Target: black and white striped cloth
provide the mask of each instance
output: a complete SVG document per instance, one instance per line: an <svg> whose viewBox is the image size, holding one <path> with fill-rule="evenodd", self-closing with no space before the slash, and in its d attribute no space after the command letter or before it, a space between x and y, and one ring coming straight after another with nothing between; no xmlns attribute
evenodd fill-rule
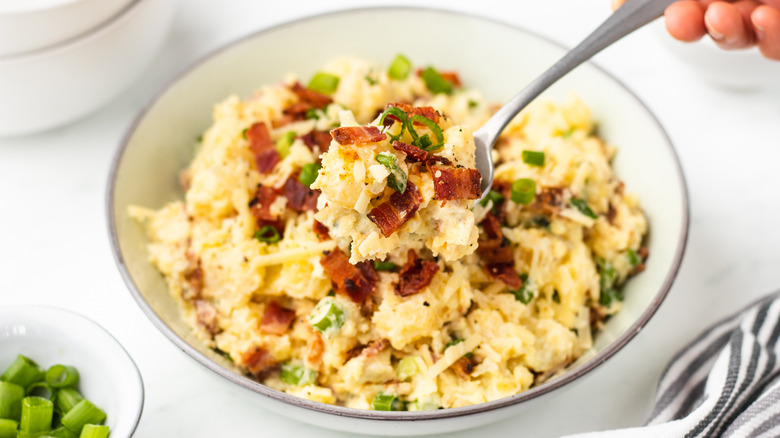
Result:
<svg viewBox="0 0 780 438"><path fill-rule="evenodd" d="M727 438L746 437L757 438L780 437L780 342L780 293L774 293L732 316L713 325L679 352L667 367L659 383L653 409L647 424L642 427L577 435L576 438L659 437L722 437Z"/></svg>

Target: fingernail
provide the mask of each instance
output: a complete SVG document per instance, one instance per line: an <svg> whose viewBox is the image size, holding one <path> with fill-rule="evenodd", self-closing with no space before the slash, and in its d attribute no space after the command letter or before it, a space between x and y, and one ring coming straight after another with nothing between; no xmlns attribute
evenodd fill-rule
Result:
<svg viewBox="0 0 780 438"><path fill-rule="evenodd" d="M716 31L713 27L709 22L705 16L705 24L708 30L708 32L712 39L716 41L723 41L724 39L724 35Z"/></svg>
<svg viewBox="0 0 780 438"><path fill-rule="evenodd" d="M765 29L760 25L755 22L755 20L752 20L753 24L754 30L757 40L762 41L765 37Z"/></svg>

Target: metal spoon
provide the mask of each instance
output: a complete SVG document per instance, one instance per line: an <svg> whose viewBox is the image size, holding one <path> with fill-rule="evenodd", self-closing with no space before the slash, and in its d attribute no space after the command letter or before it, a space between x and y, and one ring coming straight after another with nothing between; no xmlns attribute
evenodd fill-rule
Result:
<svg viewBox="0 0 780 438"><path fill-rule="evenodd" d="M494 143L508 123L535 98L559 79L588 59L626 35L663 15L666 8L677 0L628 0L590 35L540 76L528 85L499 110L480 128L474 132L476 148L476 165L482 176L481 188L482 192L481 199L486 195L492 186L494 171L491 151Z"/></svg>

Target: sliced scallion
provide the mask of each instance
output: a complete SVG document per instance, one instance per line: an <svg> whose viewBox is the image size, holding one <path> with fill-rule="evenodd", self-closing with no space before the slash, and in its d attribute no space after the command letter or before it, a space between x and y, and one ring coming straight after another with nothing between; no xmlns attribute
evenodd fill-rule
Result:
<svg viewBox="0 0 780 438"><path fill-rule="evenodd" d="M56 364L49 368L46 373L46 381L51 387L56 388L75 386L79 380L79 374L75 367Z"/></svg>
<svg viewBox="0 0 780 438"><path fill-rule="evenodd" d="M290 152L290 149L297 136L296 132L292 131L288 131L281 137L275 142L275 147L282 159L288 156Z"/></svg>
<svg viewBox="0 0 780 438"><path fill-rule="evenodd" d="M511 198L514 203L526 205L529 204L534 200L536 193L536 184L534 180L525 178L520 178L513 183L511 193Z"/></svg>
<svg viewBox="0 0 780 438"><path fill-rule="evenodd" d="M424 116L417 114L410 117L407 123L407 129L412 137L413 141L412 144L428 151L437 149L442 146L444 139L442 130L434 121ZM431 131L437 139L436 143L431 142L427 134L421 137L418 134L413 126L414 122L417 122L423 125Z"/></svg>
<svg viewBox="0 0 780 438"><path fill-rule="evenodd" d="M405 192L407 185L407 175L399 166L397 157L391 153L387 152L383 152L375 155L375 160L386 167L390 173L387 177L387 185L394 190L402 194Z"/></svg>
<svg viewBox="0 0 780 438"><path fill-rule="evenodd" d="M78 438L107 438L110 432L109 427L104 425L86 424L83 428Z"/></svg>
<svg viewBox="0 0 780 438"><path fill-rule="evenodd" d="M540 151L522 150L522 158L523 162L527 164L532 166L543 167L545 163L545 153Z"/></svg>
<svg viewBox="0 0 780 438"><path fill-rule="evenodd" d="M64 414L68 412L80 401L84 398L79 391L73 388L62 388L57 391L54 401L56 407L58 411Z"/></svg>
<svg viewBox="0 0 780 438"><path fill-rule="evenodd" d="M338 331L346 321L346 314L339 304L334 298L326 297L321 300L315 307L309 317L309 322L314 329L321 333L330 333Z"/></svg>
<svg viewBox="0 0 780 438"><path fill-rule="evenodd" d="M412 356L406 356L399 361L397 368L397 373L398 379L402 381L407 380L419 372L419 367L414 357Z"/></svg>
<svg viewBox="0 0 780 438"><path fill-rule="evenodd" d="M54 406L50 400L40 397L33 396L22 399L22 407L21 418L19 424L19 428L20 432L32 433L45 432L51 430Z"/></svg>
<svg viewBox="0 0 780 438"><path fill-rule="evenodd" d="M306 163L303 167L299 176L299 181L307 187L310 187L313 182L317 179L320 168L321 170L321 165L317 163Z"/></svg>
<svg viewBox="0 0 780 438"><path fill-rule="evenodd" d="M437 94L441 93L450 94L453 92L453 85L448 81L436 70L432 67L428 67L423 71L421 76L427 87L432 93Z"/></svg>
<svg viewBox="0 0 780 438"><path fill-rule="evenodd" d="M491 189L480 202L480 205L484 207L487 206L488 202L492 200L492 204L491 211L495 214L498 210L498 204L504 201L504 196L500 193Z"/></svg>
<svg viewBox="0 0 780 438"><path fill-rule="evenodd" d="M412 67L411 61L402 54L398 54L394 59L390 65L388 69L388 76L392 79L398 80L402 80L406 79L411 71Z"/></svg>
<svg viewBox="0 0 780 438"><path fill-rule="evenodd" d="M379 393L375 397L372 402L372 409L378 411L398 411L403 410L403 403L395 395Z"/></svg>
<svg viewBox="0 0 780 438"><path fill-rule="evenodd" d="M338 87L340 81L339 77L328 73L318 72L313 76L308 85L308 88L314 91L325 94L332 94Z"/></svg>
<svg viewBox="0 0 780 438"><path fill-rule="evenodd" d="M46 437L59 438L79 438L79 436L65 427L61 426L46 433Z"/></svg>
<svg viewBox="0 0 780 438"><path fill-rule="evenodd" d="M25 391L23 387L14 383L6 382L0 382L0 419L8 419L16 421L19 421L21 414L21 402L25 395Z"/></svg>
<svg viewBox="0 0 780 438"><path fill-rule="evenodd" d="M270 243L275 243L281 240L281 237L278 231L274 226L268 225L264 225L254 234L254 238L261 242Z"/></svg>
<svg viewBox="0 0 780 438"><path fill-rule="evenodd" d="M639 265L642 261L638 254L632 249L628 249L626 253L626 255L628 259L631 266L631 267L635 267Z"/></svg>
<svg viewBox="0 0 780 438"><path fill-rule="evenodd" d="M12 363L0 377L0 381L14 383L25 388L36 382L43 380L44 376L44 372L40 370L37 364L32 360L22 355L18 355Z"/></svg>
<svg viewBox="0 0 780 438"><path fill-rule="evenodd" d="M524 273L520 275L520 277L523 283L519 290L509 290L515 296L516 300L521 302L526 305L530 303L534 296L533 292L530 290L530 286L528 283L528 274Z"/></svg>
<svg viewBox="0 0 780 438"><path fill-rule="evenodd" d="M80 433L85 424L101 424L106 418L105 412L86 399L82 399L68 412L62 417L61 421L64 426L76 433Z"/></svg>
<svg viewBox="0 0 780 438"><path fill-rule="evenodd" d="M569 202L574 207L584 215L588 217L593 219L597 219L598 217L592 210L584 199L576 198L571 198Z"/></svg>
<svg viewBox="0 0 780 438"><path fill-rule="evenodd" d="M289 385L298 386L303 386L315 383L317 374L317 372L301 365L296 365L288 362L282 365L280 376L281 380Z"/></svg>
<svg viewBox="0 0 780 438"><path fill-rule="evenodd" d="M397 265L395 263L389 262L379 261L375 261L373 262L374 268L375 270L380 271L394 271L397 269Z"/></svg>
<svg viewBox="0 0 780 438"><path fill-rule="evenodd" d="M388 134L390 138L391 142L396 141L402 136L405 129L407 125L407 116L405 112L399 108L390 106L381 114L378 123L380 126L383 125L385 120L387 116L392 115L400 121L401 125L401 129L398 134L394 135Z"/></svg>
<svg viewBox="0 0 780 438"><path fill-rule="evenodd" d="M4 419L0 419L0 438L17 438L17 434L18 422L14 420L8 419L2 418Z"/></svg>
<svg viewBox="0 0 780 438"><path fill-rule="evenodd" d="M617 273L611 263L601 258L597 258L596 261L600 279L600 289L599 304L606 307L610 307L613 302L623 300L622 294L616 287L617 277Z"/></svg>

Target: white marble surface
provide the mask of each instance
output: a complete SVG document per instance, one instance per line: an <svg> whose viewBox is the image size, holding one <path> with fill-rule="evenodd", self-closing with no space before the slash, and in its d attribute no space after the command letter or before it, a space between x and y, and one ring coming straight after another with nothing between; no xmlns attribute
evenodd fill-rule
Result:
<svg viewBox="0 0 780 438"><path fill-rule="evenodd" d="M116 269L107 237L104 203L109 164L131 119L159 88L183 68L215 48L252 31L301 16L368 4L357 0L261 2L245 0L188 0L180 3L173 29L154 65L126 93L100 111L70 126L26 138L0 139L0 304L46 304L75 310L94 319L115 335L137 362L146 384L146 404L137 437L286 436L336 437L344 434L316 428L260 409L254 400L256 396L230 384L190 359L153 327L132 299ZM559 394L547 397L521 416L480 429L478 436L526 436L543 437L641 424L647 414L658 378L671 354L711 322L779 287L780 205L777 189L780 185L780 86L751 93L729 92L704 84L666 52L653 33L645 28L598 56L596 61L635 91L659 117L678 149L690 190L691 227L688 248L678 279L664 304L645 329L622 351L577 384ZM609 14L609 1L568 0L509 2L494 0L471 1L427 1L428 6L455 9L514 23L571 46ZM473 437L473 430L447 436ZM406 0L394 4L420 5ZM385 31L372 36L381 41Z"/></svg>

